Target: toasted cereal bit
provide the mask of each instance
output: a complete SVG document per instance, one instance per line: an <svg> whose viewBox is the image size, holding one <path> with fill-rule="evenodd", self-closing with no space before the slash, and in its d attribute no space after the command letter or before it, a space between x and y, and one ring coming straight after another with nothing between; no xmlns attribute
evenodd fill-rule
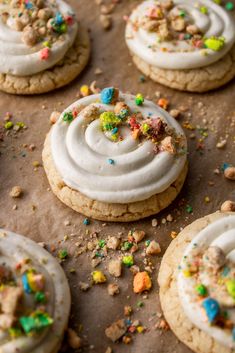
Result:
<svg viewBox="0 0 235 353"><path fill-rule="evenodd" d="M108 265L108 270L111 275L115 277L120 277L121 275L122 268L122 264L121 260L117 259L119 260L111 260Z"/></svg>
<svg viewBox="0 0 235 353"><path fill-rule="evenodd" d="M23 191L21 187L19 186L14 186L11 190L9 194L12 198L18 198L22 196L23 195Z"/></svg>
<svg viewBox="0 0 235 353"><path fill-rule="evenodd" d="M209 195L208 197L207 195L204 199L205 203L209 203L210 201Z"/></svg>
<svg viewBox="0 0 235 353"><path fill-rule="evenodd" d="M132 342L132 338L129 336L123 336L122 340L124 344L130 344Z"/></svg>
<svg viewBox="0 0 235 353"><path fill-rule="evenodd" d="M158 223L157 219L152 219L152 227L156 227L158 224Z"/></svg>
<svg viewBox="0 0 235 353"><path fill-rule="evenodd" d="M50 120L49 118L51 124L55 124L59 118L61 114L61 113L57 111L53 111L50 116Z"/></svg>
<svg viewBox="0 0 235 353"><path fill-rule="evenodd" d="M144 231L136 230L134 232L130 231L128 235L132 236L134 239L136 243L138 243L143 240L144 236L145 238L145 233Z"/></svg>
<svg viewBox="0 0 235 353"><path fill-rule="evenodd" d="M107 328L106 327L105 334L107 337L108 338L114 342L115 342L121 338L126 332L127 331L127 327L125 323L125 320L122 319L115 322Z"/></svg>
<svg viewBox="0 0 235 353"><path fill-rule="evenodd" d="M83 291L87 291L90 287L91 286L87 283L83 282L79 282L79 288Z"/></svg>
<svg viewBox="0 0 235 353"><path fill-rule="evenodd" d="M134 276L133 285L133 289L134 293L141 293L144 291L150 290L152 286L152 282L147 272L145 271L141 272L139 272Z"/></svg>
<svg viewBox="0 0 235 353"><path fill-rule="evenodd" d="M119 238L112 236L114 237L110 237L107 242L107 247L110 249L117 250L118 246L119 248L120 242L121 242Z"/></svg>
<svg viewBox="0 0 235 353"><path fill-rule="evenodd" d="M221 206L221 212L235 212L235 202L231 201L232 200L228 200L224 202Z"/></svg>
<svg viewBox="0 0 235 353"><path fill-rule="evenodd" d="M174 231L171 231L170 235L172 239L175 239L177 237L178 233Z"/></svg>
<svg viewBox="0 0 235 353"><path fill-rule="evenodd" d="M70 347L74 349L78 349L82 347L82 341L81 339L74 330L69 328L67 331L68 343Z"/></svg>
<svg viewBox="0 0 235 353"><path fill-rule="evenodd" d="M108 293L110 296L114 296L115 294L119 294L119 288L118 284L114 283L110 284L109 283L107 290L108 288Z"/></svg>
<svg viewBox="0 0 235 353"><path fill-rule="evenodd" d="M126 316L130 316L131 312L132 314L132 310L131 306L128 305L124 307L124 315Z"/></svg>
<svg viewBox="0 0 235 353"><path fill-rule="evenodd" d="M161 251L161 249L159 243L154 240L152 241L151 241L146 250L146 254L149 255L156 255L160 253Z"/></svg>
<svg viewBox="0 0 235 353"><path fill-rule="evenodd" d="M224 170L224 174L225 178L229 179L230 180L235 180L235 167L228 167Z"/></svg>
<svg viewBox="0 0 235 353"><path fill-rule="evenodd" d="M113 352L111 347L108 347L105 352L106 353L112 353Z"/></svg>
<svg viewBox="0 0 235 353"><path fill-rule="evenodd" d="M106 277L103 273L102 271L93 271L92 273L92 277L94 284L98 284L105 283L106 281Z"/></svg>

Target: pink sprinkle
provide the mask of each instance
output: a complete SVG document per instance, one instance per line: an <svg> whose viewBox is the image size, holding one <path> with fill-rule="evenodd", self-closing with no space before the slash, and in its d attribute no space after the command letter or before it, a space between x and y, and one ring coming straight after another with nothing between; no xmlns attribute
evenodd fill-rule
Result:
<svg viewBox="0 0 235 353"><path fill-rule="evenodd" d="M182 33L180 34L179 35L179 40L184 40L184 34Z"/></svg>
<svg viewBox="0 0 235 353"><path fill-rule="evenodd" d="M47 46L46 48L42 49L39 54L40 54L40 59L43 60L47 60L49 58L50 52L50 50Z"/></svg>
<svg viewBox="0 0 235 353"><path fill-rule="evenodd" d="M198 40L194 42L194 46L197 48L202 48L204 44L202 40Z"/></svg>

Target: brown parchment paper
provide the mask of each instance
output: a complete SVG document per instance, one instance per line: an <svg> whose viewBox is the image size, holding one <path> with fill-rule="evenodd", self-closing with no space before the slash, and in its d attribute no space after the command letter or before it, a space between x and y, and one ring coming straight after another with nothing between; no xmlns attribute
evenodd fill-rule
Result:
<svg viewBox="0 0 235 353"><path fill-rule="evenodd" d="M124 0L117 6L113 15L113 29L107 33L103 31L99 22L99 8L93 0L70 0L80 19L90 30L92 42L92 55L88 67L80 77L68 86L50 94L32 97L16 96L0 93L0 124L2 125L7 111L12 112L12 122L23 121L28 128L16 133L11 131L7 137L4 132L4 141L0 141L0 227L14 231L41 242L45 242L51 249L66 248L71 256L63 263L72 291L72 311L70 326L76 329L83 328L79 333L84 342L83 352L105 353L108 346L112 347L114 352L151 353L187 353L191 351L178 341L171 331L164 331L153 328L159 321L160 308L158 294L157 275L162 255L171 241L170 232L177 231L197 218L218 210L222 202L227 199L235 200L235 183L224 178L221 172L218 176L213 171L224 163L235 164L235 80L218 91L201 95L178 92L154 83L147 79L143 84L139 82L140 74L132 62L124 41L124 32L125 24L122 18L139 2ZM80 86L91 83L95 78L99 87L114 85L124 91L129 91L135 94L139 92L156 100L155 92L161 92L162 96L168 98L172 108L179 107L187 109L180 120L181 124L187 121L197 130L184 129L189 137L189 174L182 192L178 198L167 210L156 216L159 223L159 227L152 227L151 218L130 224L117 224L94 221L88 226L83 225L84 217L76 213L62 204L51 192L42 166L35 169L33 162L38 161L41 165L41 153L45 136L50 127L49 116L53 110L61 111L75 100ZM73 254L76 248L75 244L81 236L88 240L90 236L87 232L99 231L99 239L105 239L109 235L117 235L120 231L124 238L132 228L144 229L147 234L146 239L156 239L161 244L162 254L152 259L155 270L152 274L153 288L146 299L132 292L132 276L129 270L125 269L119 282L120 294L111 298L107 292L107 285L93 286L87 293L81 292L78 285L79 281L88 282L92 270L90 253L84 253L76 258ZM146 333L133 335L133 341L130 345L114 344L107 339L104 333L105 328L119 318L124 318L123 309L125 305L131 305L134 312L132 317L148 328ZM23 198L13 199L8 195L14 185L20 185L24 191ZM204 150L197 150L198 141L206 131L198 128L208 128L208 137L203 141ZM135 256L135 262L143 269L143 258L141 249ZM115 281L108 274L106 261L97 268L104 270L110 284ZM222 150L215 146L221 137L228 142ZM174 222L160 223L169 213L173 216ZM193 206L193 214L186 213L186 204ZM104 73L98 76L93 73L98 66ZM33 152L27 148L31 144L35 144L36 148ZM145 304L139 309L137 303L140 299ZM64 235L68 235L68 239L63 243ZM209 197L209 204L204 201L205 197ZM64 352L71 352L65 345ZM71 268L76 270L75 274L70 273ZM196 137L190 138L193 133Z"/></svg>

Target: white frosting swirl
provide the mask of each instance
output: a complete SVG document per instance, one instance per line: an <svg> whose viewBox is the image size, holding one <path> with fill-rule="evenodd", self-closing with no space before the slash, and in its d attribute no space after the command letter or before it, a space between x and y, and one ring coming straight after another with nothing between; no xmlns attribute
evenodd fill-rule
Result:
<svg viewBox="0 0 235 353"><path fill-rule="evenodd" d="M120 129L123 140L118 142L113 142L101 131L99 119L87 121L82 110L74 121L70 124L63 122L63 114L51 130L51 146L52 154L57 170L67 185L94 200L111 203L127 203L144 200L167 189L179 176L186 162L186 153L177 156L165 151L157 154L153 151L154 145L150 140L146 140L142 143L131 136L130 129L124 125ZM153 119L159 116L182 137L186 149L185 136L179 124L166 112L151 102L146 100L141 108L136 106L134 96L120 94L121 99L130 107L131 111L140 111L144 117L149 117ZM66 111L66 113L79 106L87 106L94 104L102 111L113 111L114 106L95 103L100 101L100 95L94 95L82 99L71 105ZM113 160L115 164L108 164L109 159Z"/></svg>
<svg viewBox="0 0 235 353"><path fill-rule="evenodd" d="M231 331L219 328L219 326L211 325L205 320L205 316L203 313L200 301L195 300L195 281L193 277L188 278L183 275L183 271L180 271L178 277L178 290L181 303L186 314L192 323L199 328L204 331L220 343L230 348L235 348L235 342L233 339ZM195 237L187 248L184 254L184 259L191 258L191 255L195 248L207 248L210 246L215 246L220 248L225 253L227 260L231 261L235 267L235 215L227 215L209 225L205 228ZM232 308L226 308L230 319L235 327L235 302ZM204 274L203 276L204 280L209 281L208 276ZM185 265L184 260L182 260L181 267L182 269ZM216 300L219 300L216 294Z"/></svg>
<svg viewBox="0 0 235 353"><path fill-rule="evenodd" d="M149 8L157 3L153 0L147 0L138 6L132 13L126 27L126 41L129 48L133 53L149 64L164 69L192 69L207 66L221 59L231 48L235 42L235 28L234 19L220 6L209 0L204 0L201 2L194 0L174 0L175 7L171 10L172 13L178 9L186 11L186 18L191 23L196 25L206 37L224 37L225 41L224 47L218 51L214 51L210 49L199 49L188 44L186 40L162 41L158 42L158 37L156 33L148 31L138 26L138 22L142 20ZM200 6L205 6L208 10L208 14L205 14L200 11Z"/></svg>
<svg viewBox="0 0 235 353"><path fill-rule="evenodd" d="M52 67L62 59L63 59L67 51L74 44L78 29L78 25L76 21L68 27L68 31L61 36L52 46L50 50L50 54L47 60L41 60L40 53L43 47L41 43L34 46L30 47L23 43L22 38L22 33L11 28L12 21L15 20L10 16L5 24L0 15L0 73L7 74L11 74L17 76L26 76L38 73ZM56 6L49 0L45 0L46 3L53 11L55 15L58 10L63 15L73 14L72 8L62 0L56 0ZM5 4L0 2L0 14L9 11L9 4Z"/></svg>
<svg viewBox="0 0 235 353"><path fill-rule="evenodd" d="M48 352L54 352L60 343L63 336L65 327L66 327L70 310L70 292L67 280L64 273L57 260L40 246L29 239L11 232L0 229L0 265L4 265L12 271L14 277L19 280L20 273L15 271L16 265L26 259L31 259L30 265L39 273L43 274L45 281L45 292L49 293L48 299L46 304L46 311L54 319L54 324L39 334L32 336L22 336L13 339L9 337L8 332L0 330L0 353L9 353L13 352L24 353L35 352L33 353ZM32 307L33 303L31 296L25 294L22 306L28 310Z"/></svg>

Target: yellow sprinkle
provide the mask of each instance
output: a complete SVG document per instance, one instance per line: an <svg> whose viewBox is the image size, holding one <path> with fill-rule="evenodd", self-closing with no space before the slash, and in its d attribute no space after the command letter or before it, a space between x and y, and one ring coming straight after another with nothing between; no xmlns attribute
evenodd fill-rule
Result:
<svg viewBox="0 0 235 353"><path fill-rule="evenodd" d="M104 274L102 273L104 272L98 271L93 271L92 274L93 282L96 284L104 283L106 282L106 278Z"/></svg>
<svg viewBox="0 0 235 353"><path fill-rule="evenodd" d="M138 326L137 329L138 334L139 333L143 333L143 332L145 328L142 326Z"/></svg>
<svg viewBox="0 0 235 353"><path fill-rule="evenodd" d="M183 275L188 278L189 277L193 276L192 275L192 273L188 270L183 270Z"/></svg>

